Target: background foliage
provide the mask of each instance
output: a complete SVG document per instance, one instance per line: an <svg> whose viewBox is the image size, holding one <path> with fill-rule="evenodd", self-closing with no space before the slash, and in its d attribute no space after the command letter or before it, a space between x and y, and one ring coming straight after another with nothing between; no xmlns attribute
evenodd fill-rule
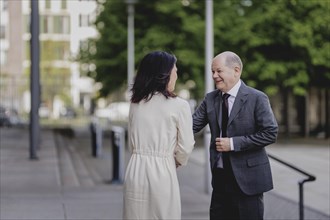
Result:
<svg viewBox="0 0 330 220"><path fill-rule="evenodd" d="M242 59L244 64L242 78L247 84L261 89L270 95L274 95L280 91L291 91L297 95L304 95L310 86L330 88L330 32L329 28L330 20L330 0L298 0L278 1L266 0L262 1L252 0L225 0L223 1L214 1L214 54L227 50L235 51ZM199 0L161 0L155 1L139 0L135 5L135 68L144 55L153 50L164 50L175 54L178 59L179 82L183 84L190 80L194 81L193 86L189 87L193 96L198 99L204 97L205 11L205 1ZM79 60L90 68L85 68L87 74L103 84L99 96L106 96L126 84L127 76L127 6L124 1L115 0L99 1L100 13L95 23L100 35L98 39L90 39L87 47L81 49Z"/></svg>

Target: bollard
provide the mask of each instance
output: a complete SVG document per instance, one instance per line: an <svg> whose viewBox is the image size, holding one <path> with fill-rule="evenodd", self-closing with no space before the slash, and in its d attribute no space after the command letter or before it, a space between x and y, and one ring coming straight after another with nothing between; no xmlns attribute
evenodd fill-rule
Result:
<svg viewBox="0 0 330 220"><path fill-rule="evenodd" d="M93 157L98 157L101 155L102 151L102 129L99 125L96 120L93 120L90 125L91 135L91 152Z"/></svg>
<svg viewBox="0 0 330 220"><path fill-rule="evenodd" d="M113 126L112 129L111 133L112 143L112 152L113 158L112 156L113 162L113 177L111 181L111 183L115 184L119 184L123 183L124 177L125 154L125 129L121 127L115 126Z"/></svg>

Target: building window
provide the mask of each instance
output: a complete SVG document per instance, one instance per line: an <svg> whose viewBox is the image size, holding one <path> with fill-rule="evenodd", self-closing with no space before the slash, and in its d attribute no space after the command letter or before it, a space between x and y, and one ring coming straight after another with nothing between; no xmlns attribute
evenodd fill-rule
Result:
<svg viewBox="0 0 330 220"><path fill-rule="evenodd" d="M1 50L0 53L0 61L1 65L5 65L7 62L7 50Z"/></svg>
<svg viewBox="0 0 330 220"><path fill-rule="evenodd" d="M30 33L30 22L31 18L30 15L24 15L24 29L25 33Z"/></svg>
<svg viewBox="0 0 330 220"><path fill-rule="evenodd" d="M49 16L40 16L40 33L50 33L50 30L49 25L50 27L49 20Z"/></svg>
<svg viewBox="0 0 330 220"><path fill-rule="evenodd" d="M54 17L53 25L54 23L54 33L58 33L58 34L62 33L62 21L63 21L62 17L58 16L54 16L53 19Z"/></svg>
<svg viewBox="0 0 330 220"><path fill-rule="evenodd" d="M6 11L8 7L8 0L3 0L2 3L2 11Z"/></svg>
<svg viewBox="0 0 330 220"><path fill-rule="evenodd" d="M41 51L44 51L41 58L42 62L46 61L63 60L69 60L70 50L70 43L67 41L57 41L47 40L41 42Z"/></svg>
<svg viewBox="0 0 330 220"><path fill-rule="evenodd" d="M45 0L45 8L47 9L51 9L51 0Z"/></svg>
<svg viewBox="0 0 330 220"><path fill-rule="evenodd" d="M95 18L94 14L90 14L86 15L87 14L82 14L80 15L79 16L79 26L82 27L87 27L92 25L90 24L94 24L93 23L95 19Z"/></svg>
<svg viewBox="0 0 330 220"><path fill-rule="evenodd" d="M54 51L55 59L60 60L69 60L69 43L67 42L57 42L59 43L55 44Z"/></svg>
<svg viewBox="0 0 330 220"><path fill-rule="evenodd" d="M5 39L6 33L6 27L4 25L0 25L0 39Z"/></svg>
<svg viewBox="0 0 330 220"><path fill-rule="evenodd" d="M54 16L54 28L53 32L59 34L69 34L70 32L70 18L67 16Z"/></svg>
<svg viewBox="0 0 330 220"><path fill-rule="evenodd" d="M79 15L79 25L80 27L84 27L88 26L88 22L89 24L88 19L88 15Z"/></svg>
<svg viewBox="0 0 330 220"><path fill-rule="evenodd" d="M67 0L62 0L61 3L61 9L67 9Z"/></svg>
<svg viewBox="0 0 330 220"><path fill-rule="evenodd" d="M25 60L30 60L31 58L31 54L30 50L31 44L30 43L32 42L28 41L25 41L25 49L24 47L25 55Z"/></svg>

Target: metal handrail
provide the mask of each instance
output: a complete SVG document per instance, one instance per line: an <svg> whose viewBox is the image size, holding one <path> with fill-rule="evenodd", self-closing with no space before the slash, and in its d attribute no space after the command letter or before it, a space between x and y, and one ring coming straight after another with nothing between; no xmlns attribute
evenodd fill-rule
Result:
<svg viewBox="0 0 330 220"><path fill-rule="evenodd" d="M299 188L299 219L302 220L304 219L304 207L303 188L303 184L306 182L315 181L316 179L316 177L292 165L268 153L268 156L272 159L294 170L308 177L307 179L303 179L298 182Z"/></svg>

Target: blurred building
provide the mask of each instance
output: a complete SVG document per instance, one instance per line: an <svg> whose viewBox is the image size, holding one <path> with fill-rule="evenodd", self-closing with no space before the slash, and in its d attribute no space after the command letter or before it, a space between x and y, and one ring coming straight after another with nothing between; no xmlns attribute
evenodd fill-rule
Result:
<svg viewBox="0 0 330 220"><path fill-rule="evenodd" d="M96 38L97 32L93 25L97 11L97 4L95 0L39 0L40 36L40 70L41 98L42 106L49 109L52 116L57 117L61 107L69 105L75 107L83 107L87 113L91 106L91 99L95 91L94 86L94 81L90 78L80 74L80 65L76 61L76 57L79 52L80 47L85 47L87 38ZM1 18L0 35L1 51L1 81L0 96L2 105L18 109L20 111L29 112L30 108L30 96L29 92L30 72L30 28L31 0L16 1L2 0L0 2Z"/></svg>
<svg viewBox="0 0 330 220"><path fill-rule="evenodd" d="M0 105L13 107L18 108L20 105L20 99L21 95L17 90L18 84L22 82L21 80L23 72L23 45L22 34L23 30L22 17L22 5L20 4L13 5L12 2L14 1L0 1L0 64L1 66L0 71L1 75L0 82Z"/></svg>

